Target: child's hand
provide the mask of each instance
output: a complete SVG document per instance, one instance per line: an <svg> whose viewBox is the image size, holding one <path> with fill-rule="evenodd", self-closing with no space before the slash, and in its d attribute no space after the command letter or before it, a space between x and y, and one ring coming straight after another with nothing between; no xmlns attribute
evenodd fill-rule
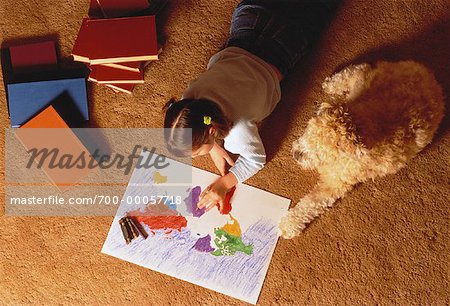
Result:
<svg viewBox="0 0 450 306"><path fill-rule="evenodd" d="M225 197L228 190L225 186L221 181L221 177L218 180L210 185L204 190L200 196L200 200L197 205L198 209L206 208L206 211L208 211L215 207L218 202L221 208L222 208Z"/></svg>
<svg viewBox="0 0 450 306"><path fill-rule="evenodd" d="M214 143L214 145L210 152L211 159L212 159L217 168L223 177L225 174L225 169L227 162L230 166L234 166L234 162L226 151L220 146L216 143Z"/></svg>
<svg viewBox="0 0 450 306"><path fill-rule="evenodd" d="M237 180L233 173L229 173L224 176L220 178L210 185L202 192L200 196L200 200L197 205L198 209L206 208L206 211L208 211L215 207L218 203L220 208L218 209L221 211L223 210L224 200L228 191L237 184Z"/></svg>

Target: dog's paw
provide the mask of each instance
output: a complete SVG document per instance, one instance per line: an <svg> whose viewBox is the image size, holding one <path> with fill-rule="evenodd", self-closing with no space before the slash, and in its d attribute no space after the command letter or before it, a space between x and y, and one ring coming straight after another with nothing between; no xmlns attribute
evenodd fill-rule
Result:
<svg viewBox="0 0 450 306"><path fill-rule="evenodd" d="M301 233L305 226L304 225L298 218L296 214L294 209L290 209L287 214L287 215L283 217L280 223L279 228L279 233L283 238L287 239L291 239L297 236Z"/></svg>

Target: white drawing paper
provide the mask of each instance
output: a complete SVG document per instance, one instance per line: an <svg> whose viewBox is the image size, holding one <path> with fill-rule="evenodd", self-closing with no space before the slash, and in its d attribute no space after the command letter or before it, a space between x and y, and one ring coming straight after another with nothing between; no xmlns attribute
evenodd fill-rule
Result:
<svg viewBox="0 0 450 306"><path fill-rule="evenodd" d="M136 168L133 173L122 201L102 249L104 253L230 296L253 304L257 302L278 238L278 223L289 207L290 200L244 184L238 185L230 201L232 210L227 214L221 214L217 208L206 212L196 209L196 198L201 191L219 177L215 174L170 160L170 166L161 170ZM146 239L139 237L126 245L119 223L119 218L139 210L142 214L135 217L150 236ZM188 170L192 175L192 182L182 183L179 178L180 169ZM160 228L157 223L161 216L174 224L168 228ZM166 195L165 203L154 203L155 196ZM173 194L183 194L180 202L180 197L166 201ZM151 210L158 207L159 219L155 218Z"/></svg>

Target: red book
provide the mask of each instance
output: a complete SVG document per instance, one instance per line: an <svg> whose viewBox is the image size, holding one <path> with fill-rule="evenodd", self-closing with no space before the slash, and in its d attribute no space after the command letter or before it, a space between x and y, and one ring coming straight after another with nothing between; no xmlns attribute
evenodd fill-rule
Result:
<svg viewBox="0 0 450 306"><path fill-rule="evenodd" d="M141 70L138 72L123 70L100 65L90 66L91 72L89 75L89 80L96 82L100 84L114 83L119 84L144 84L144 76Z"/></svg>
<svg viewBox="0 0 450 306"><path fill-rule="evenodd" d="M102 65L115 68L120 69L131 71L136 71L136 72L146 67L152 61L143 61L141 62L130 62L118 63L114 63L100 64ZM158 55L161 54L162 50L162 46L158 45Z"/></svg>
<svg viewBox="0 0 450 306"><path fill-rule="evenodd" d="M140 84L144 83L143 73L141 69L137 72L124 70L110 67L102 65L96 65L94 66L90 66L91 72L89 75L89 80L97 82L101 84L111 83L124 84Z"/></svg>
<svg viewBox="0 0 450 306"><path fill-rule="evenodd" d="M75 61L79 61L83 62L88 63L90 62L88 57L77 55L75 54L88 54L91 47L92 49L92 42L88 42L87 27L87 23L89 20L89 18L84 18L83 17L81 26L79 32L72 50L72 55Z"/></svg>
<svg viewBox="0 0 450 306"><path fill-rule="evenodd" d="M15 70L22 69L27 68L25 69L33 68L54 67L57 63L57 57L55 47L55 43L52 41L43 42L10 47L10 55L12 68Z"/></svg>
<svg viewBox="0 0 450 306"><path fill-rule="evenodd" d="M103 64L100 66L106 66L118 69L121 69L129 71L133 71L138 72L142 67L144 63L145 62L125 62L123 63L113 63Z"/></svg>
<svg viewBox="0 0 450 306"><path fill-rule="evenodd" d="M149 3L148 0L97 0L98 3L105 17L110 18L123 16L129 14L138 12L143 10L149 7Z"/></svg>
<svg viewBox="0 0 450 306"><path fill-rule="evenodd" d="M103 18L105 17L98 1L99 0L90 0L90 4L89 8L88 15L90 18Z"/></svg>
<svg viewBox="0 0 450 306"><path fill-rule="evenodd" d="M139 17L116 18L110 19L83 19L83 21L76 41L72 53L75 60L92 64L119 63L124 62L158 60L158 51L155 20L155 16L141 16Z"/></svg>
<svg viewBox="0 0 450 306"><path fill-rule="evenodd" d="M118 91L123 92L129 94L131 94L135 86L135 84L104 84L105 86L114 90L114 91Z"/></svg>

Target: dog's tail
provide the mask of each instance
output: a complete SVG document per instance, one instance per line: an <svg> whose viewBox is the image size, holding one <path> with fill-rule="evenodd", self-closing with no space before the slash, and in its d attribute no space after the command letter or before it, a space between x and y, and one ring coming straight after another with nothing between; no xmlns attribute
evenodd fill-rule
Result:
<svg viewBox="0 0 450 306"><path fill-rule="evenodd" d="M321 181L306 196L299 201L295 208L297 212L302 219L302 223L307 224L311 222L315 218L325 212L328 208L332 207L334 203L352 189L352 185L340 182L336 184L337 183L329 183Z"/></svg>
<svg viewBox="0 0 450 306"><path fill-rule="evenodd" d="M345 193L352 189L353 185L340 182L327 183L322 181L315 186L312 191L302 198L294 208L290 209L288 214L283 219L280 224L281 234L284 238L292 238L300 234L302 230L306 228L309 223L322 214L329 208L339 199L343 197Z"/></svg>

